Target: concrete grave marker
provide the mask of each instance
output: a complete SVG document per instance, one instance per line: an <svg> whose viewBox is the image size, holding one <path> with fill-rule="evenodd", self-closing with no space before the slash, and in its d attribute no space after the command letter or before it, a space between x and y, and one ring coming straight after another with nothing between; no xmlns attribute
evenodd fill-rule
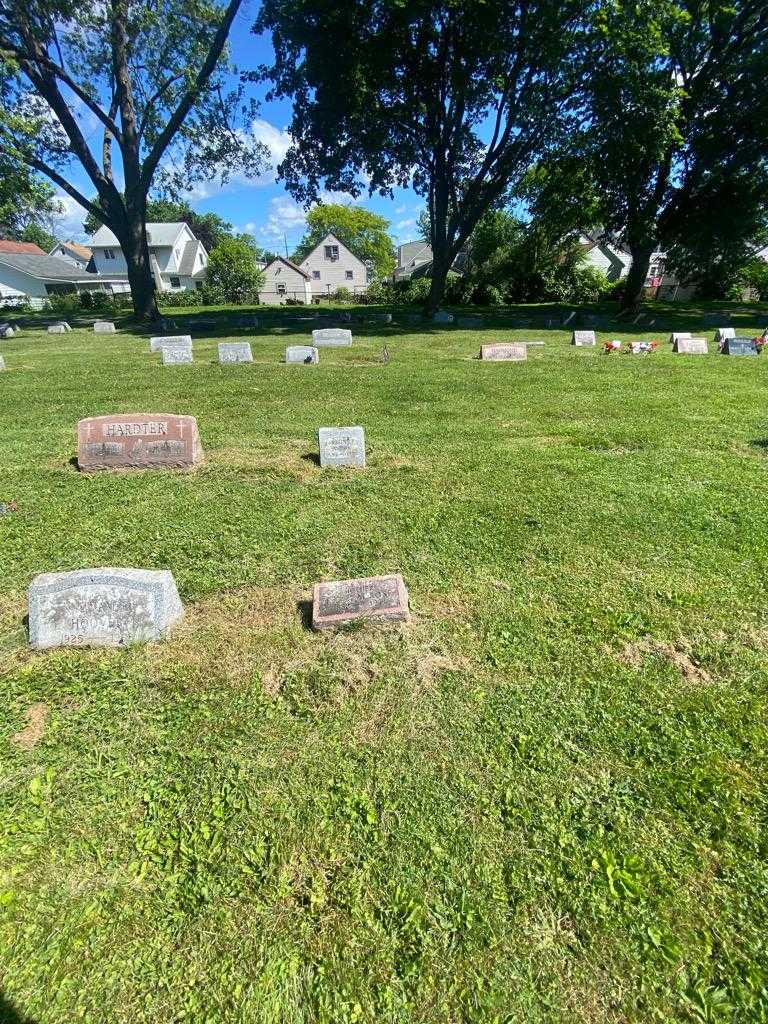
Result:
<svg viewBox="0 0 768 1024"><path fill-rule="evenodd" d="M184 613L172 573L166 570L159 571L106 567L68 572L40 574L32 582L28 592L29 634L30 646L39 651L59 647L107 646L118 647L137 642L159 640Z"/></svg>
<svg viewBox="0 0 768 1024"><path fill-rule="evenodd" d="M4 371L6 369L6 365L3 357L1 355L0 358L0 371Z"/></svg>
<svg viewBox="0 0 768 1024"><path fill-rule="evenodd" d="M455 318L454 318L453 314L443 310L437 310L432 317L433 323L448 324L454 323Z"/></svg>
<svg viewBox="0 0 768 1024"><path fill-rule="evenodd" d="M161 356L163 365L168 365L189 364L193 363L193 353L191 345L188 347L175 344L161 347Z"/></svg>
<svg viewBox="0 0 768 1024"><path fill-rule="evenodd" d="M596 336L594 330L573 330L571 344L580 347L588 347L596 345Z"/></svg>
<svg viewBox="0 0 768 1024"><path fill-rule="evenodd" d="M673 347L678 340L689 339L693 336L690 332L673 332L670 336L669 342Z"/></svg>
<svg viewBox="0 0 768 1024"><path fill-rule="evenodd" d="M748 337L731 337L725 339L720 353L724 355L741 356L758 356L760 351L754 338Z"/></svg>
<svg viewBox="0 0 768 1024"><path fill-rule="evenodd" d="M0 326L0 338L6 338L13 337L15 333L14 329L12 325L8 323L2 323Z"/></svg>
<svg viewBox="0 0 768 1024"><path fill-rule="evenodd" d="M323 427L318 430L318 437L321 468L343 468L347 467L364 468L366 463L365 441L363 428L359 426L337 428L331 427Z"/></svg>
<svg viewBox="0 0 768 1024"><path fill-rule="evenodd" d="M203 454L195 417L160 413L138 413L96 417L81 420L78 424L78 464L80 469L86 471L127 468L191 468L203 460Z"/></svg>
<svg viewBox="0 0 768 1024"><path fill-rule="evenodd" d="M352 334L350 330L341 328L325 328L312 330L312 339L315 347L348 347L352 345Z"/></svg>
<svg viewBox="0 0 768 1024"><path fill-rule="evenodd" d="M321 583L314 586L312 616L313 629L319 630L341 626L361 619L370 620L406 621L410 620L408 592L400 574Z"/></svg>
<svg viewBox="0 0 768 1024"><path fill-rule="evenodd" d="M708 354L708 349L706 338L692 338L694 337L682 338L678 337L673 346L673 352L680 354Z"/></svg>
<svg viewBox="0 0 768 1024"><path fill-rule="evenodd" d="M319 361L319 354L317 348L309 346L288 346L285 350L285 363L308 364L317 364Z"/></svg>
<svg viewBox="0 0 768 1024"><path fill-rule="evenodd" d="M68 328L63 324L56 324L50 325L47 329L47 333L52 334L63 334L67 332Z"/></svg>
<svg viewBox="0 0 768 1024"><path fill-rule="evenodd" d="M368 318L370 322L379 323L392 323L392 314L388 313L379 314L370 314Z"/></svg>
<svg viewBox="0 0 768 1024"><path fill-rule="evenodd" d="M96 321L93 326L94 333L99 334L115 333L116 329L114 322Z"/></svg>
<svg viewBox="0 0 768 1024"><path fill-rule="evenodd" d="M236 342L232 343L218 343L218 355L219 363L223 364L240 363L251 363L253 359L250 343L246 342Z"/></svg>
<svg viewBox="0 0 768 1024"><path fill-rule="evenodd" d="M150 352L159 352L163 346L173 345L192 346L192 340L191 335L187 335L152 337L150 339Z"/></svg>
<svg viewBox="0 0 768 1024"><path fill-rule="evenodd" d="M733 339L735 336L735 329L731 327L719 327L716 332L715 337L715 342L718 343L725 341L727 339Z"/></svg>
<svg viewBox="0 0 768 1024"><path fill-rule="evenodd" d="M496 343L481 346L480 355L481 360L508 361L522 361L527 359L527 345L520 343Z"/></svg>

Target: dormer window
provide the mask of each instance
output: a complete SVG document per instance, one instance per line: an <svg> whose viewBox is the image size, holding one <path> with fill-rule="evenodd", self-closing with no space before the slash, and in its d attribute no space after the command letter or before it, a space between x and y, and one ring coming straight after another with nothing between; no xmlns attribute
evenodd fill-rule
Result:
<svg viewBox="0 0 768 1024"><path fill-rule="evenodd" d="M339 258L339 249L338 245L326 245L324 247L325 259L333 261L337 261Z"/></svg>

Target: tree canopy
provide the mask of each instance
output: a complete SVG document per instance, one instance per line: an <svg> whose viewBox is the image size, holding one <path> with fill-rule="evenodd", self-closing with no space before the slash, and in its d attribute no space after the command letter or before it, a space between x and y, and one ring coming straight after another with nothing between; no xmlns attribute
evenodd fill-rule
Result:
<svg viewBox="0 0 768 1024"><path fill-rule="evenodd" d="M393 243L388 231L390 224L386 219L359 206L327 203L315 206L307 212L307 229L292 258L299 264L322 240L329 232L337 236L360 260L371 265L377 279L384 279L393 273L395 266L395 255Z"/></svg>
<svg viewBox="0 0 768 1024"><path fill-rule="evenodd" d="M257 268L253 247L242 239L230 238L219 243L210 253L205 288L210 300L216 302L227 302L239 304L250 304L258 301L258 293L263 284L264 278L262 272Z"/></svg>

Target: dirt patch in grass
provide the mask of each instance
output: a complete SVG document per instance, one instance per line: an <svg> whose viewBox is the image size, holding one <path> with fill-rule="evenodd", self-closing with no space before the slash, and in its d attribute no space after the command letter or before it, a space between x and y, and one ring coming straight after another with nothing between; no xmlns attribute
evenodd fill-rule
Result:
<svg viewBox="0 0 768 1024"><path fill-rule="evenodd" d="M43 737L45 732L45 723L49 708L45 703L37 703L30 706L25 713L26 724L23 729L11 737L11 742L22 750L30 751L36 747Z"/></svg>
<svg viewBox="0 0 768 1024"><path fill-rule="evenodd" d="M669 662L687 682L702 684L711 683L711 678L708 672L693 659L690 645L680 639L674 644L649 638L645 638L637 642L626 642L618 655L619 661L628 667L639 670L648 656L660 658Z"/></svg>

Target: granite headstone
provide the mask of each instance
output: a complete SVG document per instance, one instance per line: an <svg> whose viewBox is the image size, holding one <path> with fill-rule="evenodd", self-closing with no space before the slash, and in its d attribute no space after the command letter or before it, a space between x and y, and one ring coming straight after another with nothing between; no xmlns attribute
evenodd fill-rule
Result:
<svg viewBox="0 0 768 1024"><path fill-rule="evenodd" d="M314 586L312 616L313 629L319 630L341 626L363 619L368 620L406 621L410 620L408 592L400 574L321 583Z"/></svg>
<svg viewBox="0 0 768 1024"><path fill-rule="evenodd" d="M673 345L679 340L690 339L693 335L689 332L673 332L670 336L669 343Z"/></svg>
<svg viewBox="0 0 768 1024"><path fill-rule="evenodd" d="M715 342L718 343L725 341L727 339L731 339L735 337L735 329L731 327L719 327L716 332L715 337Z"/></svg>
<svg viewBox="0 0 768 1024"><path fill-rule="evenodd" d="M694 337L682 338L678 337L673 346L673 352L680 354L708 354L708 349L707 340L704 338L692 338Z"/></svg>
<svg viewBox="0 0 768 1024"><path fill-rule="evenodd" d="M285 350L285 363L308 364L317 364L319 361L319 354L317 348L309 346L288 346Z"/></svg>
<svg viewBox="0 0 768 1024"><path fill-rule="evenodd" d="M137 413L87 418L78 422L78 465L81 470L88 471L128 468L190 468L202 461L203 455L195 417L160 413Z"/></svg>
<svg viewBox="0 0 768 1024"><path fill-rule="evenodd" d="M243 363L251 363L253 359L250 342L235 342L233 343L218 343L218 359L220 364Z"/></svg>
<svg viewBox="0 0 768 1024"><path fill-rule="evenodd" d="M594 330L573 330L571 344L575 346L583 347L596 346L596 336Z"/></svg>
<svg viewBox="0 0 768 1024"><path fill-rule="evenodd" d="M190 364L194 362L193 353L191 345L188 347L176 344L161 347L161 356L163 365L167 365Z"/></svg>
<svg viewBox="0 0 768 1024"><path fill-rule="evenodd" d="M96 321L93 326L94 333L99 334L115 333L116 329L114 322Z"/></svg>
<svg viewBox="0 0 768 1024"><path fill-rule="evenodd" d="M312 339L315 347L348 347L352 345L352 334L350 330L341 328L324 328L312 330Z"/></svg>
<svg viewBox="0 0 768 1024"><path fill-rule="evenodd" d="M192 339L190 334L185 335L150 337L150 352L159 352L163 346L173 345L192 346Z"/></svg>
<svg viewBox="0 0 768 1024"><path fill-rule="evenodd" d="M442 310L437 310L432 317L432 322L440 324L453 324L455 319L452 313Z"/></svg>
<svg viewBox="0 0 768 1024"><path fill-rule="evenodd" d="M735 356L758 356L760 351L754 338L748 337L734 337L726 338L721 349L721 354Z"/></svg>
<svg viewBox="0 0 768 1024"><path fill-rule="evenodd" d="M323 427L318 430L319 453L321 468L364 468L366 464L366 457L364 431L361 426L335 428L331 427Z"/></svg>
<svg viewBox="0 0 768 1024"><path fill-rule="evenodd" d="M506 361L522 361L527 359L527 345L520 343L495 343L481 346L480 355L481 360Z"/></svg>

